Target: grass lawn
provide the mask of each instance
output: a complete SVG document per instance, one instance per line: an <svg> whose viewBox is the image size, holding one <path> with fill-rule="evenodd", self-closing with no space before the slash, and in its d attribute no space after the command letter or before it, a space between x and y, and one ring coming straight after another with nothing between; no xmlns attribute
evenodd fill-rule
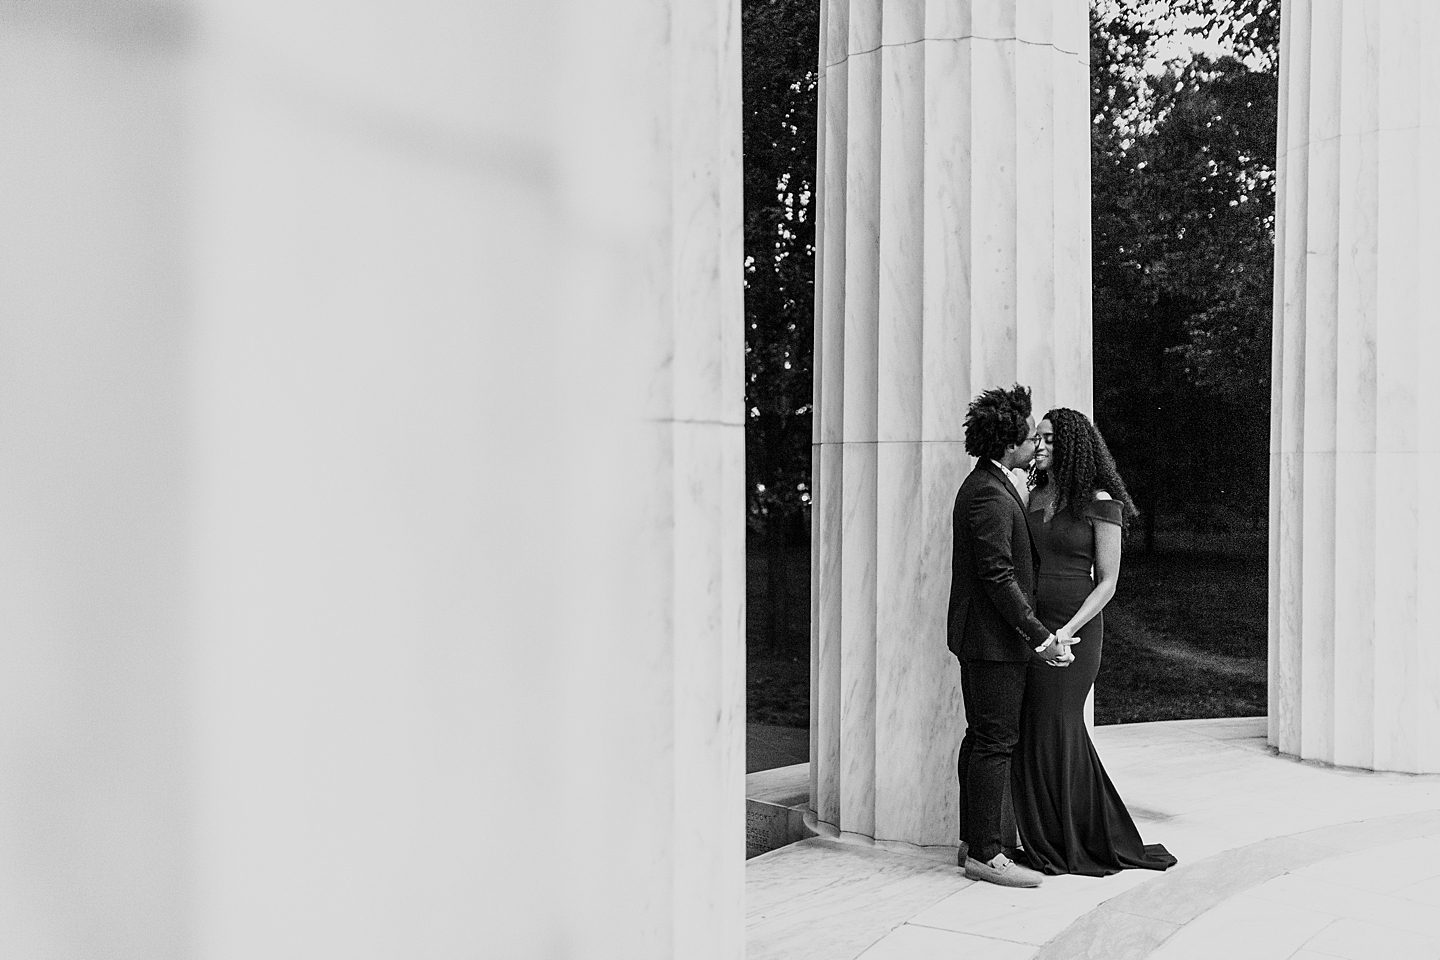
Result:
<svg viewBox="0 0 1440 960"><path fill-rule="evenodd" d="M1267 562L1265 556L1174 552L1126 557L1116 597L1105 611L1104 653L1095 691L1096 724L1196 718L1264 715L1266 711L1267 603Z"/></svg>
<svg viewBox="0 0 1440 960"><path fill-rule="evenodd" d="M747 722L796 727L809 727L809 657L766 651L757 656L753 651L747 658Z"/></svg>
<svg viewBox="0 0 1440 960"><path fill-rule="evenodd" d="M1206 544L1195 538L1165 537L1158 553L1149 555L1127 548L1116 598L1107 606L1104 657L1095 689L1097 724L1212 717L1257 716L1266 713L1267 599L1267 564L1263 542ZM747 661L747 721L798 727L809 726L809 639L803 632L808 609L808 594L808 555L787 561L791 591L789 629L777 644L760 636L770 620L761 576L752 575L749 601L749 653Z"/></svg>
<svg viewBox="0 0 1440 960"><path fill-rule="evenodd" d="M773 545L747 541L747 722L796 727L809 726L809 685L810 552L808 543L789 543L778 555L772 552ZM766 591L776 586L783 597L779 606L772 604ZM778 559L779 564L773 584L768 564Z"/></svg>

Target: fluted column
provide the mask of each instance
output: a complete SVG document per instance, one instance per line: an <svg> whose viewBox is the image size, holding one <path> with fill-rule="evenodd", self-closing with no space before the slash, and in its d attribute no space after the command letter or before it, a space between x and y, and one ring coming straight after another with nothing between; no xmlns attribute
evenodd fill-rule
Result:
<svg viewBox="0 0 1440 960"><path fill-rule="evenodd" d="M1433 170L1440 157L1440 7L1422 0L1291 0L1283 7L1279 131L1270 534L1270 742L1284 753L1351 767L1440 773L1440 626L1440 511L1434 490L1440 445L1440 197Z"/></svg>
<svg viewBox="0 0 1440 960"><path fill-rule="evenodd" d="M739 0L563 0L556 2L168 0L112 3L0 3L0 261L0 957L34 960L376 960L395 957L614 960L738 960L744 952L743 356Z"/></svg>
<svg viewBox="0 0 1440 960"><path fill-rule="evenodd" d="M924 846L956 843L955 755L964 724L956 666L945 639L953 497L972 463L963 450L963 416L970 397L985 387L1023 382L1034 387L1036 406L1059 403L1088 411L1091 405L1088 72L1087 8L1084 0L828 0L822 5L815 396L812 664L812 798L818 827L857 838Z"/></svg>

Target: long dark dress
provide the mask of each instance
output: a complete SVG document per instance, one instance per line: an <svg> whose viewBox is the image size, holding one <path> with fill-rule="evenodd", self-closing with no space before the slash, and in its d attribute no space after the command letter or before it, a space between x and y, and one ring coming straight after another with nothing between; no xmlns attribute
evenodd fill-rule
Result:
<svg viewBox="0 0 1440 960"><path fill-rule="evenodd" d="M1030 667L1022 713L1020 739L1012 760L1012 791L1018 833L1031 866L1048 874L1108 875L1127 868L1165 869L1177 862L1161 845L1145 845L1094 749L1083 719L1084 704L1098 672L1103 646L1103 612L1078 631L1080 642L1071 647L1076 659L1065 669L1038 663ZM1043 502L1032 502L1027 518L1041 558L1037 586L1036 613L1041 622L1052 631L1066 624L1093 589L1094 523L1121 523L1122 505L1115 500L1097 500L1084 507L1077 518L1067 508L1045 521Z"/></svg>

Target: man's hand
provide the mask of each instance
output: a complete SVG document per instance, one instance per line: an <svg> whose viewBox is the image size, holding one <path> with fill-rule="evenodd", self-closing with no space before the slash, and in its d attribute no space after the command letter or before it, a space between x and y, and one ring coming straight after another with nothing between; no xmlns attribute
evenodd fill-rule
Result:
<svg viewBox="0 0 1440 960"><path fill-rule="evenodd" d="M1037 651L1041 658L1050 666L1059 667L1067 666L1074 658L1073 654L1069 653L1067 646L1058 642L1053 634Z"/></svg>

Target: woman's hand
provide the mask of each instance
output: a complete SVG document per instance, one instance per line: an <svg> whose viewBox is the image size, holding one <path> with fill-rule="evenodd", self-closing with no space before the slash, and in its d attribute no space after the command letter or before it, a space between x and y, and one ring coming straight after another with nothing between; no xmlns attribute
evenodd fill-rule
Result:
<svg viewBox="0 0 1440 960"><path fill-rule="evenodd" d="M1074 636L1074 629L1068 624L1055 631L1055 635L1057 643L1063 646L1067 647L1081 641Z"/></svg>

